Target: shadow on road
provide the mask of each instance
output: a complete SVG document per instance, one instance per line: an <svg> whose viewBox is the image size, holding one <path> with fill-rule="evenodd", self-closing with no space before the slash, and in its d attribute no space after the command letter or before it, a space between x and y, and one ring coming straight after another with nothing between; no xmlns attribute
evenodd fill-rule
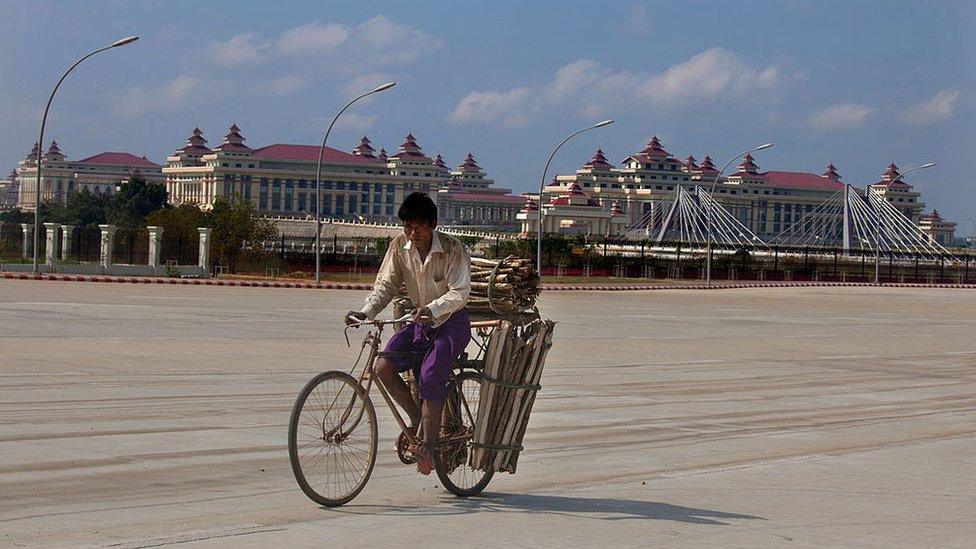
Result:
<svg viewBox="0 0 976 549"><path fill-rule="evenodd" d="M647 519L711 525L728 525L723 519L738 519L767 520L762 517L675 505L661 502L608 498L590 498L544 495L485 493L478 497L463 499L446 497L437 507L409 507L370 505L358 510L351 506L335 511L357 514L384 512L399 515L446 515L491 512L513 512L546 515L559 515L580 518L615 521L620 520Z"/></svg>

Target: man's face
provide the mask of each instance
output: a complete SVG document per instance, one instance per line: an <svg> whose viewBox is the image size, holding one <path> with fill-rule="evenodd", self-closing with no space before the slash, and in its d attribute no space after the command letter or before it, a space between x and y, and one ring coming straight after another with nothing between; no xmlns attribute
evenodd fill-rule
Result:
<svg viewBox="0 0 976 549"><path fill-rule="evenodd" d="M432 234L436 224L432 224L425 220L412 220L404 222L404 233L409 240L415 245L428 245L432 239Z"/></svg>

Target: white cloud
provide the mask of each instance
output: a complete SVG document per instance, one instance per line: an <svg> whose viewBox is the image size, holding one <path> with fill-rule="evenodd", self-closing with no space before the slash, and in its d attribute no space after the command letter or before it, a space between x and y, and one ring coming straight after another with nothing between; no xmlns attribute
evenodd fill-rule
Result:
<svg viewBox="0 0 976 549"><path fill-rule="evenodd" d="M289 75L270 80L266 83L265 87L268 92L274 95L288 95L301 90L305 85L304 79L296 75Z"/></svg>
<svg viewBox="0 0 976 549"><path fill-rule="evenodd" d="M659 73L653 74L605 67L595 60L583 59L572 62L558 69L551 81L535 86L520 86L507 91L474 91L464 97L447 118L454 123L480 122L512 125L508 110L517 109L521 115L530 117L553 107L566 107L587 116L603 111L599 105L621 105L632 104L663 109L673 109L720 98L739 99L773 90L786 81L775 66L758 67L750 65L738 54L719 48L711 48Z"/></svg>
<svg viewBox="0 0 976 549"><path fill-rule="evenodd" d="M336 122L335 129L350 131L364 132L370 128L374 124L377 119L377 115L364 115L346 111Z"/></svg>
<svg viewBox="0 0 976 549"><path fill-rule="evenodd" d="M353 31L354 42L364 45L364 52L369 62L380 64L410 64L414 63L443 46L443 40L414 27L397 23L384 16L380 15L358 25Z"/></svg>
<svg viewBox="0 0 976 549"><path fill-rule="evenodd" d="M721 48L711 48L694 56L688 60L671 67L661 74L651 76L640 88L637 95L655 104L664 105L673 105L694 102L700 100L712 100L722 97L742 97L748 94L772 89L782 81L778 68L772 66L759 69L749 66L741 56Z"/></svg>
<svg viewBox="0 0 976 549"><path fill-rule="evenodd" d="M379 73L369 73L353 77L343 88L345 95L351 98L372 90L382 84L395 80L391 75Z"/></svg>
<svg viewBox="0 0 976 549"><path fill-rule="evenodd" d="M174 79L160 88L148 88L141 86L134 86L125 91L113 104L115 114L123 118L134 118L147 113L178 107L179 102L184 99L193 91L200 87L201 83L199 78L183 75Z"/></svg>
<svg viewBox="0 0 976 549"><path fill-rule="evenodd" d="M283 54L291 55L331 51L347 40L350 31L344 26L339 24L323 24L318 21L286 30L277 41L278 50Z"/></svg>
<svg viewBox="0 0 976 549"><path fill-rule="evenodd" d="M231 37L228 41L211 43L209 47L210 58L215 64L229 67L259 62L264 60L269 46L268 42L261 39L259 35L252 33L242 33Z"/></svg>
<svg viewBox="0 0 976 549"><path fill-rule="evenodd" d="M862 126L867 119L876 109L863 105L849 102L848 103L836 104L814 112L808 118L809 124L815 129L822 131L853 129Z"/></svg>
<svg viewBox="0 0 976 549"><path fill-rule="evenodd" d="M521 87L504 92L472 92L462 99L455 108L448 116L448 121L455 123L498 123L507 127L517 127L525 125L528 121L530 112L526 111L530 105L532 91L526 87Z"/></svg>
<svg viewBox="0 0 976 549"><path fill-rule="evenodd" d="M904 123L914 125L925 125L941 121L947 119L952 115L956 101L960 98L961 92L957 90L944 90L937 93L932 97L920 103L909 108L902 114L901 119Z"/></svg>

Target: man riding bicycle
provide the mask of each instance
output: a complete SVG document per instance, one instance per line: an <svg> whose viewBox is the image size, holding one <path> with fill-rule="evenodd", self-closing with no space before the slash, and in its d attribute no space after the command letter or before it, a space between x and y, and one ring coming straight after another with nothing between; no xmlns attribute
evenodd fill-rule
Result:
<svg viewBox="0 0 976 549"><path fill-rule="evenodd" d="M465 307L470 293L470 257L462 243L456 238L437 232L437 207L431 198L420 192L414 192L405 198L397 213L405 230L391 241L379 271L372 291L367 297L362 311L348 311L344 321L350 325L376 317L398 294L402 284L413 303L420 307L413 321L390 337L385 352L401 354L406 358L381 357L377 360L375 371L395 400L409 416L413 432L422 425L423 436L421 445L409 449L418 460L417 467L420 473L428 476L433 468L433 458L448 378L455 362L471 339L469 315ZM411 369L418 381L422 406L419 410L407 385L399 374Z"/></svg>

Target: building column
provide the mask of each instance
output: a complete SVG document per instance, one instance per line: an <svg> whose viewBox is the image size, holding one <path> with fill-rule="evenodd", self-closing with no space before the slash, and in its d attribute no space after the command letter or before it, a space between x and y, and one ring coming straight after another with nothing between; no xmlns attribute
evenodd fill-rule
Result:
<svg viewBox="0 0 976 549"><path fill-rule="evenodd" d="M105 271L109 270L112 264L112 259L114 247L114 238L116 230L116 225L105 224L107 225L98 225L101 230L100 251L100 265Z"/></svg>
<svg viewBox="0 0 976 549"><path fill-rule="evenodd" d="M209 273L210 243L211 242L210 238L211 228L202 227L198 228L199 234L199 257L198 264L204 273Z"/></svg>
<svg viewBox="0 0 976 549"><path fill-rule="evenodd" d="M22 258L27 259L28 257L32 257L33 249L33 224L29 223L21 223L23 235Z"/></svg>
<svg viewBox="0 0 976 549"><path fill-rule="evenodd" d="M73 231L75 227L74 225L61 225L61 261L64 262L69 259L73 242Z"/></svg>
<svg viewBox="0 0 976 549"><path fill-rule="evenodd" d="M44 223L46 233L45 264L50 267L53 267L58 257L58 231L60 228L60 223Z"/></svg>
<svg viewBox="0 0 976 549"><path fill-rule="evenodd" d="M158 226L148 226L147 228L149 232L149 254L148 265L155 270L159 268L161 263L160 259L161 253L161 237L163 232L163 228Z"/></svg>

